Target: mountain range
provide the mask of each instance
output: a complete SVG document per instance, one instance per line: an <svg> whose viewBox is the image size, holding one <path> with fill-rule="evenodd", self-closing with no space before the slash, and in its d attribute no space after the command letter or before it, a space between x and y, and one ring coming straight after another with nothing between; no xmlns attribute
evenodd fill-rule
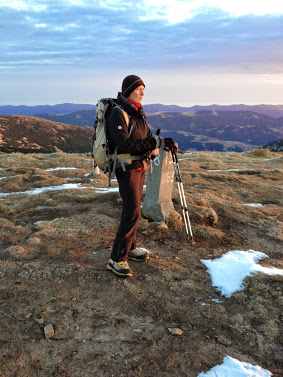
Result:
<svg viewBox="0 0 283 377"><path fill-rule="evenodd" d="M195 110L183 111L190 109L176 106L157 105L145 105L148 123L154 134L159 127L161 131L161 136L173 138L178 144L180 150L217 151L233 151L240 152L256 148L269 143L283 139L283 116L279 117L248 110L232 110L236 106L242 106L251 110L251 106L241 105L225 106L231 110L221 110L222 106L214 105L219 109L203 109L199 110L200 106L194 106ZM40 113L35 116L16 115L0 116L0 136L2 140L0 147L1 151L20 150L53 152L56 148L68 152L85 152L90 151L90 146L93 133L93 125L95 117L95 109L78 109L69 113ZM65 111L81 106L92 106L90 105L61 104L47 107L53 111ZM258 105L266 111L271 110L279 116L281 109L283 114L283 105ZM24 111L43 110L44 106L37 106L33 107L25 106ZM21 107L17 107L19 112Z"/></svg>
<svg viewBox="0 0 283 377"><path fill-rule="evenodd" d="M197 110L199 111L175 112L162 111L154 112L147 112L147 116L148 122L154 133L160 127L163 137L170 137L178 142L180 150L193 150L240 151L248 150L260 145L275 141L283 138L283 117L277 118L267 115L250 111ZM95 110L80 110L72 113L59 115L45 114L37 114L37 116L46 119L57 122L82 126L93 126L95 117Z"/></svg>
<svg viewBox="0 0 283 377"><path fill-rule="evenodd" d="M204 110L241 111L251 111L260 113L278 118L283 116L283 105L268 105L264 104L256 105L247 105L243 104L231 105L220 105L214 104L207 106L203 106L197 105L189 107L183 107L175 105L151 104L142 106L147 113L153 113L161 111L172 112L184 112ZM28 115L35 116L42 113L53 114L65 114L75 112L81 110L95 110L96 106L91 104L85 104L63 103L64 104L30 106L22 105L16 106L10 105L0 106L0 115Z"/></svg>

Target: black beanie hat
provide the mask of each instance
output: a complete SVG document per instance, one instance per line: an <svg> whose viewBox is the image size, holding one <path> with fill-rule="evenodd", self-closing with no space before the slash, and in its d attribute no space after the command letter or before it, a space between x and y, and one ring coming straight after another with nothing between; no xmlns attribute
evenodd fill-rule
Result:
<svg viewBox="0 0 283 377"><path fill-rule="evenodd" d="M135 75L130 75L126 77L125 77L122 84L122 94L126 97L128 98L131 93L138 87L142 85L145 87L145 85L141 78Z"/></svg>

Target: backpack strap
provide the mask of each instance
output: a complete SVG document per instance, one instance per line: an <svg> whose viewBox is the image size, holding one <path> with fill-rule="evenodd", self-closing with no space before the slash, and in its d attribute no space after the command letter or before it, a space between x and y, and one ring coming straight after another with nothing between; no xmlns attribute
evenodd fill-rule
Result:
<svg viewBox="0 0 283 377"><path fill-rule="evenodd" d="M112 169L109 170L109 187L110 185L111 178L115 177L114 176L117 164L118 157L118 147L116 146L114 151L113 158L113 165ZM123 114L123 115L128 128L130 124L130 117L128 114L120 105L116 104L115 104L114 108L118 108ZM124 162L121 164L123 171L126 171ZM131 125L129 132L129 137L131 134L133 125Z"/></svg>

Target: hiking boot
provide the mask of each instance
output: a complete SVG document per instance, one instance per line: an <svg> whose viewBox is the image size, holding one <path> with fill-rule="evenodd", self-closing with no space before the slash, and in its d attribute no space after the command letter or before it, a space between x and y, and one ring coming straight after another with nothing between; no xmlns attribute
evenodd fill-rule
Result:
<svg viewBox="0 0 283 377"><path fill-rule="evenodd" d="M107 268L107 269L113 271L116 275L128 277L126 276L132 276L132 271L127 262L128 261L124 261L116 262L111 259L108 261Z"/></svg>
<svg viewBox="0 0 283 377"><path fill-rule="evenodd" d="M130 250L130 252L128 254L128 258L135 261L144 261L149 259L149 254L147 250L142 248L137 248Z"/></svg>

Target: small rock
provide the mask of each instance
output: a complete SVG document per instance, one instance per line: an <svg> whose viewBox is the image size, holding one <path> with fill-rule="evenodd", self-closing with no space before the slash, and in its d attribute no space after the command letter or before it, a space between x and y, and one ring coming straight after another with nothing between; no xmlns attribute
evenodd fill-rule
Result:
<svg viewBox="0 0 283 377"><path fill-rule="evenodd" d="M178 261L181 261L182 259L180 257L176 256L174 256L174 259Z"/></svg>
<svg viewBox="0 0 283 377"><path fill-rule="evenodd" d="M44 322L43 318L36 318L35 320L37 323L42 325Z"/></svg>
<svg viewBox="0 0 283 377"><path fill-rule="evenodd" d="M49 324L45 326L44 329L45 338L47 339L53 337L55 334L54 329L52 324Z"/></svg>
<svg viewBox="0 0 283 377"><path fill-rule="evenodd" d="M141 329L134 329L133 331L137 333L143 333L143 330Z"/></svg>
<svg viewBox="0 0 283 377"><path fill-rule="evenodd" d="M28 244L32 246L35 246L40 244L41 242L41 240L37 237L32 237L34 238L30 238L28 241Z"/></svg>
<svg viewBox="0 0 283 377"><path fill-rule="evenodd" d="M160 229L161 225L162 227L163 222L149 222L148 225L148 229L152 231L156 231L156 230ZM165 222L164 224L166 225Z"/></svg>
<svg viewBox="0 0 283 377"><path fill-rule="evenodd" d="M232 342L228 339L226 338L222 335L218 337L217 340L218 343L224 345L228 346L232 345Z"/></svg>
<svg viewBox="0 0 283 377"><path fill-rule="evenodd" d="M162 232L164 231L168 231L169 228L168 227L166 223L164 222L163 222L157 227L158 231Z"/></svg>
<svg viewBox="0 0 283 377"><path fill-rule="evenodd" d="M55 206L58 204L51 198L50 198L46 200L44 204L47 206Z"/></svg>
<svg viewBox="0 0 283 377"><path fill-rule="evenodd" d="M24 254L25 250L24 247L20 246L12 246L8 248L5 251L10 254L15 256Z"/></svg>
<svg viewBox="0 0 283 377"><path fill-rule="evenodd" d="M26 314L24 318L27 319L29 319L32 315L32 313L27 313L29 314Z"/></svg>
<svg viewBox="0 0 283 377"><path fill-rule="evenodd" d="M177 336L181 336L183 333L183 331L179 328L168 328L169 331L171 335Z"/></svg>

